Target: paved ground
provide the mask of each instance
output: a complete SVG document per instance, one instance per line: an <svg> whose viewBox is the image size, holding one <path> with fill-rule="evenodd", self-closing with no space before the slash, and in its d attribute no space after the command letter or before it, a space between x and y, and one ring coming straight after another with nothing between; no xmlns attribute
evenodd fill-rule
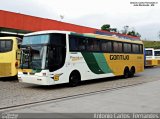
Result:
<svg viewBox="0 0 160 119"><path fill-rule="evenodd" d="M57 113L55 112L64 113L88 113L86 112L93 113L109 113L113 112L124 113L145 113L160 113L160 80L156 81L155 81L128 87L121 88L118 90L114 90L106 91L95 94L82 96L80 97L72 97L74 98L63 99L52 101L45 103L37 105L33 105L28 107L24 107L13 110L10 112L17 113L30 113L28 112L37 113L47 113L51 112Z"/></svg>
<svg viewBox="0 0 160 119"><path fill-rule="evenodd" d="M42 86L38 86L27 84L18 83L18 81L16 80L7 80L7 81L3 79L0 80L0 109L7 107L37 102L48 100L51 100L76 95L93 92L98 91L106 91L106 90L120 87L124 87L130 85L138 84L140 83L156 81L160 79L160 69L159 67L156 67L152 68L147 68L145 71L145 72L138 74L133 78L126 79L112 78L108 78L101 80L83 82L81 86L75 87L69 87L66 85L59 85L46 87ZM89 103L90 106L95 104L91 103ZM81 101L80 102L76 102L80 104L83 102ZM70 107L68 107L68 110L70 110ZM77 109L79 108L77 104ZM124 95L119 95L122 96L126 96ZM59 111L61 110L56 109ZM99 101L96 102L99 103ZM112 110L112 108L109 109ZM132 103L132 98L131 101ZM112 105L112 100L111 103ZM53 107L55 106L54 104ZM62 110L65 111L67 110Z"/></svg>

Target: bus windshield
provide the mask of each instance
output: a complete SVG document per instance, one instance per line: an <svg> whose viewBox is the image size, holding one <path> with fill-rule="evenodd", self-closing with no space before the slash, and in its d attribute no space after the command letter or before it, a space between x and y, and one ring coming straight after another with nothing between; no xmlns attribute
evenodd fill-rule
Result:
<svg viewBox="0 0 160 119"><path fill-rule="evenodd" d="M45 44L49 43L49 34L45 34L43 35L28 36L25 36L23 39L22 45L36 44Z"/></svg>
<svg viewBox="0 0 160 119"><path fill-rule="evenodd" d="M145 54L146 52L146 56L152 56L153 55L152 50L146 50Z"/></svg>
<svg viewBox="0 0 160 119"><path fill-rule="evenodd" d="M155 56L160 56L160 51L155 51Z"/></svg>
<svg viewBox="0 0 160 119"><path fill-rule="evenodd" d="M45 56L44 54L46 54L47 46L43 46L40 45L36 46L32 47L32 46L26 49L23 49L23 52L21 58L22 56L22 61L21 59L22 64L21 67L24 68L40 69L44 69L45 67L43 64L43 60L45 60L44 57L45 59L44 55Z"/></svg>
<svg viewBox="0 0 160 119"><path fill-rule="evenodd" d="M8 52L12 50L12 46L13 42L12 40L0 40L0 52Z"/></svg>

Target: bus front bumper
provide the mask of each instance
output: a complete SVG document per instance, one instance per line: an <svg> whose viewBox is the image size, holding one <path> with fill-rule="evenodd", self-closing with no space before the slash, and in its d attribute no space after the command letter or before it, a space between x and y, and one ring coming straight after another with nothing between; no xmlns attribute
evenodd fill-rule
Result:
<svg viewBox="0 0 160 119"><path fill-rule="evenodd" d="M18 78L19 82L32 84L41 85L51 85L50 82L51 84L51 79L47 77L43 76L35 76L37 75L32 76L28 75L30 76L26 75L18 75ZM52 86L54 82L52 79Z"/></svg>

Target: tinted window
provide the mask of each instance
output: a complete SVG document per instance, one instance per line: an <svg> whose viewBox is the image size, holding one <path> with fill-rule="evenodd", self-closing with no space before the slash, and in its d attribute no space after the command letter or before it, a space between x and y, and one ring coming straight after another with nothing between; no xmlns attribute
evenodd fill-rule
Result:
<svg viewBox="0 0 160 119"><path fill-rule="evenodd" d="M139 53L139 45L135 44L132 44L132 52L135 53Z"/></svg>
<svg viewBox="0 0 160 119"><path fill-rule="evenodd" d="M139 45L140 51L140 53L143 53L143 45Z"/></svg>
<svg viewBox="0 0 160 119"><path fill-rule="evenodd" d="M85 37L74 36L70 35L69 38L70 51L82 51L87 50L86 45L88 43L88 39L84 38ZM89 50L89 47L88 48Z"/></svg>
<svg viewBox="0 0 160 119"><path fill-rule="evenodd" d="M131 44L127 43L124 43L124 47L123 45L124 49L124 53L131 53Z"/></svg>
<svg viewBox="0 0 160 119"><path fill-rule="evenodd" d="M92 38L88 37L70 35L69 37L70 51L78 51L95 52L101 52L118 53L132 53L136 54L143 53L143 45L128 43L113 41L101 39Z"/></svg>
<svg viewBox="0 0 160 119"><path fill-rule="evenodd" d="M78 41L76 37L72 36L69 37L69 42L70 50L73 51L77 51L78 49Z"/></svg>
<svg viewBox="0 0 160 119"><path fill-rule="evenodd" d="M114 52L121 53L122 51L122 43L118 42L113 42L113 46Z"/></svg>
<svg viewBox="0 0 160 119"><path fill-rule="evenodd" d="M60 34L56 33L58 34L51 34L50 37L50 41L51 45L62 46L64 46L66 43L66 35L64 34Z"/></svg>
<svg viewBox="0 0 160 119"><path fill-rule="evenodd" d="M100 51L100 40L99 40L92 38L86 38L86 50L89 51Z"/></svg>
<svg viewBox="0 0 160 119"><path fill-rule="evenodd" d="M7 52L12 50L12 44L13 44L12 40L0 40L0 52Z"/></svg>
<svg viewBox="0 0 160 119"><path fill-rule="evenodd" d="M101 47L103 52L111 52L112 50L112 42L110 41L102 41L101 43Z"/></svg>

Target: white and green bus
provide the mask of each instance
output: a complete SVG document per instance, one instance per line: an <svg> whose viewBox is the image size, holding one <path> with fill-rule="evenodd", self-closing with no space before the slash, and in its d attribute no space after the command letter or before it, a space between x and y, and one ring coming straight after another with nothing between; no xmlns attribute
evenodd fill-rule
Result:
<svg viewBox="0 0 160 119"><path fill-rule="evenodd" d="M144 69L144 62L143 45L142 41L137 41L122 39L115 37L102 35L92 34L81 34L73 32L63 31L56 31L41 31L28 34L24 36L21 49L21 58L20 67L18 75L19 81L24 83L28 83L42 85L53 85L57 84L68 83L72 86L76 86L80 81L100 78L117 76L124 75L125 78L134 76L135 73L142 72Z"/></svg>

